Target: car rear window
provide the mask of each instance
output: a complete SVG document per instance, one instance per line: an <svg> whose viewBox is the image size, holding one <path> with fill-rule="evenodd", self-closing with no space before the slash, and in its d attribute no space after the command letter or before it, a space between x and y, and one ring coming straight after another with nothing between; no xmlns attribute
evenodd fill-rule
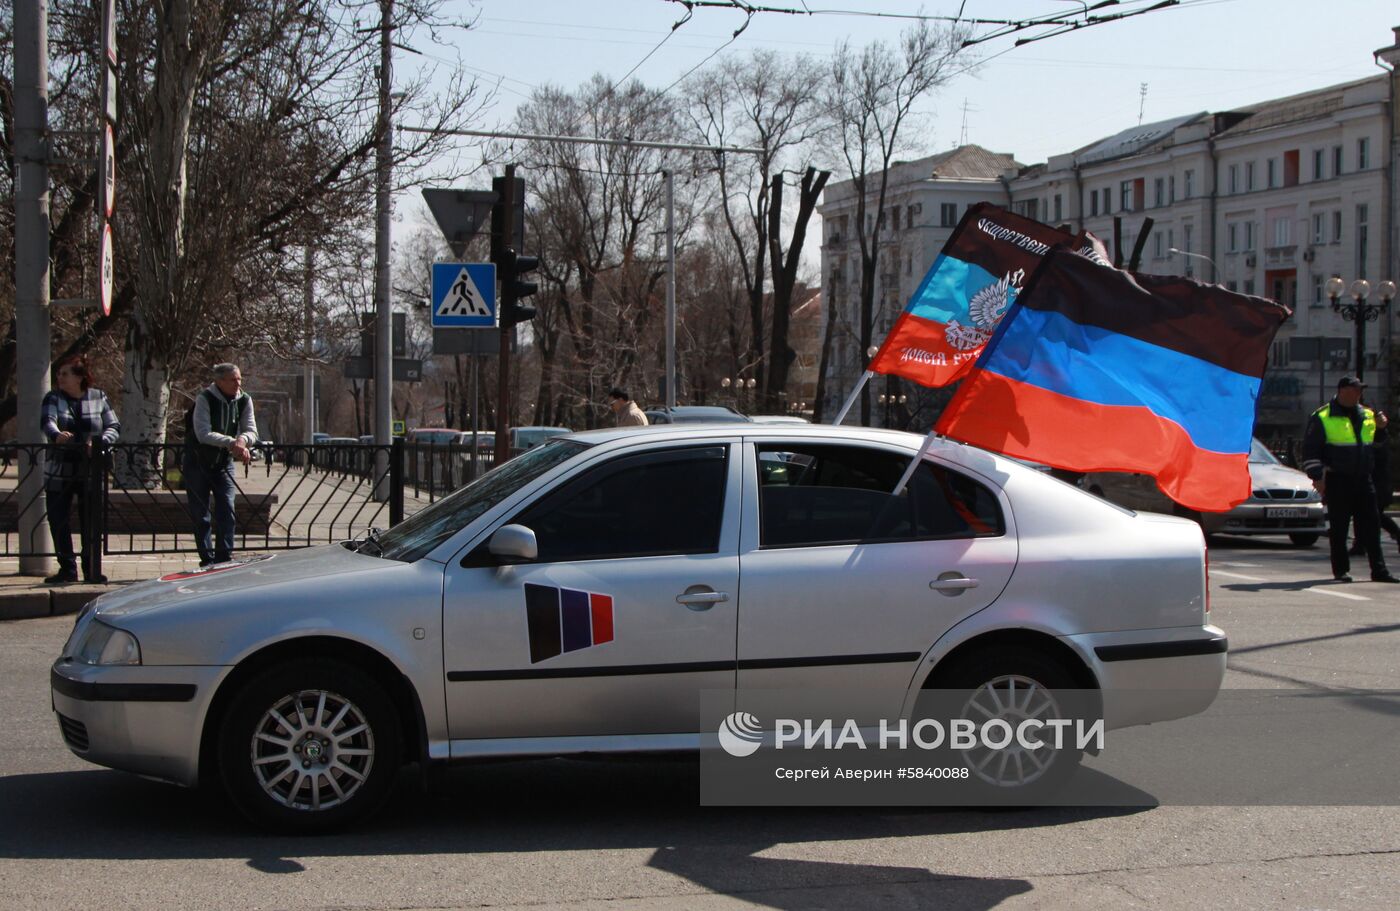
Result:
<svg viewBox="0 0 1400 911"><path fill-rule="evenodd" d="M1004 519L995 494L984 485L960 473L929 461L920 466L899 498L890 495L909 464L909 456L869 447L840 445L764 444L756 446L760 496L760 546L773 548L933 539L1000 536L1005 533Z"/></svg>

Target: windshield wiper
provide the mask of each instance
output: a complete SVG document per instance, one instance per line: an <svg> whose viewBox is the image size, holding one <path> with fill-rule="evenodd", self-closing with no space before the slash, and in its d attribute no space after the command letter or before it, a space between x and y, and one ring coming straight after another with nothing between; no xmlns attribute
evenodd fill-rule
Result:
<svg viewBox="0 0 1400 911"><path fill-rule="evenodd" d="M383 552L383 546L379 538L382 529L373 526L369 531L364 539L357 544L355 552L364 553L366 547L371 545L375 548L374 556L382 556Z"/></svg>

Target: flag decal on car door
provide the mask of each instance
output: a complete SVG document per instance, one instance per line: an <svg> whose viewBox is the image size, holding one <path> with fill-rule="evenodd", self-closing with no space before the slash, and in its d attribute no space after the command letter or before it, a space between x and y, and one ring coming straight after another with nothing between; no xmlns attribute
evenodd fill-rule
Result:
<svg viewBox="0 0 1400 911"><path fill-rule="evenodd" d="M524 585L531 663L536 663L559 655L613 641L613 596L564 588L527 583Z"/></svg>

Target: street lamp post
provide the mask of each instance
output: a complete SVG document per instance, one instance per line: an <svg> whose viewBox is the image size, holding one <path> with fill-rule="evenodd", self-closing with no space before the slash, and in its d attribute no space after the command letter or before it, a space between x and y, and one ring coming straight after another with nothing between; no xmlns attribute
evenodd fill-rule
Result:
<svg viewBox="0 0 1400 911"><path fill-rule="evenodd" d="M728 377L723 377L720 383L722 389L728 390L732 387L734 391L734 406L736 410L743 411L743 389L753 390L757 387L756 380L752 378L746 379L740 377L732 379ZM752 397L752 391L749 396Z"/></svg>
<svg viewBox="0 0 1400 911"><path fill-rule="evenodd" d="M1168 252L1172 254L1178 254L1187 257L1202 259L1211 265L1211 279L1213 284L1218 282L1218 269L1213 259L1206 255L1183 250L1174 247L1170 247Z"/></svg>
<svg viewBox="0 0 1400 911"><path fill-rule="evenodd" d="M1396 284L1389 280L1381 282L1376 289L1382 301L1377 304L1367 303L1372 289L1368 281L1361 279L1352 282L1349 287L1339 276L1334 276L1325 283L1324 289L1331 302L1332 309L1346 320L1355 322L1355 376L1363 379L1365 340L1365 323L1379 320L1382 313L1386 311L1396 294ZM1344 305L1339 301L1345 288L1353 303Z"/></svg>

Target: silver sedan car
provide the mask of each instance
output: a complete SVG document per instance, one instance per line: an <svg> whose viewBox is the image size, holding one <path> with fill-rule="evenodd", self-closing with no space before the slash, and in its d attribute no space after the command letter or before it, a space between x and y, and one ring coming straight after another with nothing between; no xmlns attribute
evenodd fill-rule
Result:
<svg viewBox="0 0 1400 911"><path fill-rule="evenodd" d="M899 498L889 496L922 442L916 435L863 428L734 424L593 431L555 439L505 464L389 530L355 542L259 556L154 580L104 595L85 608L51 673L53 704L67 746L92 762L186 785L217 783L256 822L304 831L341 826L376 809L403 763L614 752L693 751L714 739L700 724L701 692L801 689L844 690L861 716L896 719L926 687L1095 689L1110 728L1187 716L1209 706L1224 674L1226 638L1209 620L1206 550L1199 527L1185 519L1132 513L1011 460L951 441L937 440ZM1116 696L1143 688L1172 693L1145 706Z"/></svg>
<svg viewBox="0 0 1400 911"><path fill-rule="evenodd" d="M1160 490L1149 475L1124 473L1090 473L1079 482L1086 490L1129 508L1185 516L1199 522L1206 534L1257 535L1287 535L1294 544L1301 547L1313 546L1327 531L1327 519L1322 499L1305 473L1285 465L1259 439L1253 439L1248 459L1252 490L1250 498L1227 512L1217 513L1199 513L1179 507Z"/></svg>

